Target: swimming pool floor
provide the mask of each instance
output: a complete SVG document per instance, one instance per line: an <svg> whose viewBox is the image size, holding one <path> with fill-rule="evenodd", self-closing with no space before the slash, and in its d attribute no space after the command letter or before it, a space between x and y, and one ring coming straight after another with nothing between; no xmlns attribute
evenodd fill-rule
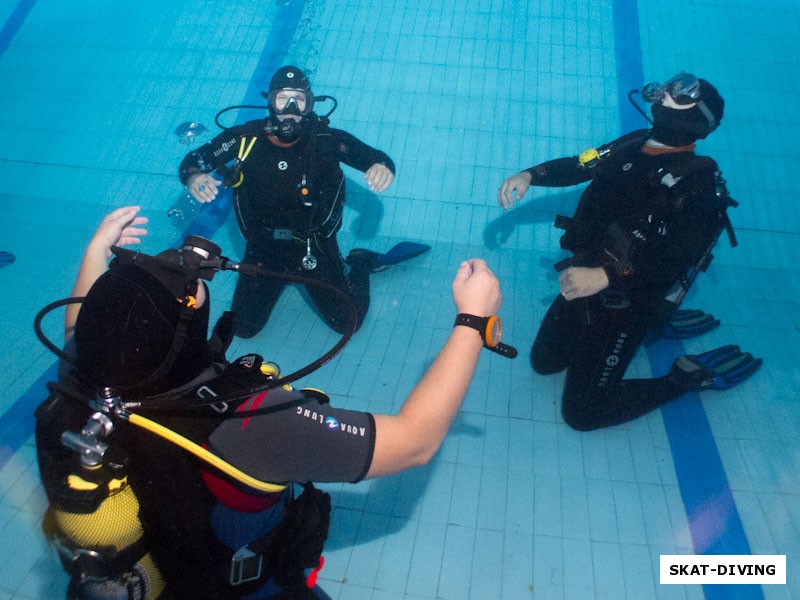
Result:
<svg viewBox="0 0 800 600"><path fill-rule="evenodd" d="M418 2L291 0L227 3L210 0L124 3L22 0L0 4L0 249L16 254L16 262L0 269L0 362L6 389L0 403L0 600L62 598L67 579L40 530L46 504L35 460L32 411L43 398L55 359L33 336L32 320L41 306L68 295L85 243L104 214L116 206L139 203L152 222L143 250L155 253L178 240L194 214L175 226L166 213L185 193L175 174L186 147L173 132L180 123L197 120L210 130L196 144L216 134L215 113L230 104L260 104L267 77L281 64L295 64L308 71L316 94L331 94L340 102L331 122L390 154L398 166L395 184L379 197L367 191L358 172L347 170L348 200L340 246L384 250L405 239L430 243L431 252L372 277L373 302L363 327L337 358L299 383L325 390L339 406L372 411L395 411L445 339L454 317L449 285L461 259L483 256L502 281L504 338L520 349L521 358L510 362L489 353L483 356L463 409L438 456L426 467L377 481L326 486L335 506L320 584L334 599L353 600L800 598L800 409L798 405L800 338L800 212L792 182L800 121L795 106L800 87L796 38L800 7L796 2L615 0ZM630 107L619 101L632 86L687 70L713 81L727 101L723 125L697 149L716 158L740 207L731 212L740 247L720 242L712 265L685 301L722 319L721 328L684 344L690 354L731 342L765 359L763 370L738 388L682 400L624 426L587 434L569 430L559 415L561 377L535 376L525 360L538 324L558 287L551 265L561 257L553 216L574 209L580 189L530 190L526 203L506 214L497 206L496 191L504 177L526 167L614 139L632 123ZM660 554L738 553L743 547L753 554L787 554L786 586L659 585ZM252 341L236 340L229 356L256 350L288 372L310 361L338 340L293 288L283 295L265 331ZM240 257L243 244L233 219L202 213L227 256ZM216 316L230 303L236 275L222 272L211 282ZM629 374L648 376L652 360L642 351ZM58 340L59 316L44 326Z"/></svg>

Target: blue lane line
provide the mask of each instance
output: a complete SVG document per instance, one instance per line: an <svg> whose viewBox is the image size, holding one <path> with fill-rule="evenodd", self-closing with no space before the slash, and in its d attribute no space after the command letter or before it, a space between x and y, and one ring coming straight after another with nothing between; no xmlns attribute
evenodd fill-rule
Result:
<svg viewBox="0 0 800 600"><path fill-rule="evenodd" d="M33 432L34 426L33 412L44 399L48 396L47 383L57 379L57 363L53 363L0 418L0 469L4 466L13 456L20 447L29 439Z"/></svg>
<svg viewBox="0 0 800 600"><path fill-rule="evenodd" d="M745 555L751 552L712 431L698 394L691 393L661 408L694 547L696 554L730 554ZM642 117L629 102L627 95L629 90L639 88L645 81L642 59L637 0L613 0L613 14L620 123L622 133L647 126ZM661 339L647 346L647 354L654 375L667 374L675 357L686 353L681 341ZM763 599L763 591L759 585L705 585L704 590L706 600L727 600L731 599L752 600Z"/></svg>
<svg viewBox="0 0 800 600"><path fill-rule="evenodd" d="M621 132L625 133L638 129L650 126L633 107L629 101L627 95L630 90L640 88L644 80L641 45L639 29L638 8L637 0L614 0L612 5L615 43L615 56L617 76L617 98Z"/></svg>
<svg viewBox="0 0 800 600"><path fill-rule="evenodd" d="M304 8L304 0L293 0L283 5L279 11L247 90L243 104L257 104L265 101L259 93L266 88L273 72L282 65L294 36ZM33 434L34 428L33 413L37 407L47 396L46 383L57 378L55 362L0 418L0 470ZM224 223L231 208L230 194L228 192L226 202L219 201L205 205L195 221L189 225L183 237L193 234L211 238ZM26 2L21 2L13 16L20 24L27 12L21 11L20 6L34 4L33 0ZM7 23L0 36L11 29ZM0 37L0 43L6 42L4 38Z"/></svg>
<svg viewBox="0 0 800 600"><path fill-rule="evenodd" d="M36 2L36 0L20 0L8 18L0 33L0 59L8 47Z"/></svg>

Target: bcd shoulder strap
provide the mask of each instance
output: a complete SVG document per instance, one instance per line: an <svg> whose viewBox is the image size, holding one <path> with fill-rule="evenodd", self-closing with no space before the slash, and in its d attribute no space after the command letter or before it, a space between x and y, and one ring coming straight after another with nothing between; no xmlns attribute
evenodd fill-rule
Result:
<svg viewBox="0 0 800 600"><path fill-rule="evenodd" d="M712 248L716 243L723 229L727 232L731 247L736 247L738 244L732 224L727 213L728 207L737 207L738 203L729 195L726 184L715 160L709 157L692 155L691 159L679 164L660 168L649 175L650 183L655 186L664 186L670 191L676 194L680 192L681 184L693 175L702 172L708 173L713 177L715 202L708 208L719 213L719 231L714 237ZM704 271L708 267L709 258L705 266ZM710 248L708 254L710 258Z"/></svg>

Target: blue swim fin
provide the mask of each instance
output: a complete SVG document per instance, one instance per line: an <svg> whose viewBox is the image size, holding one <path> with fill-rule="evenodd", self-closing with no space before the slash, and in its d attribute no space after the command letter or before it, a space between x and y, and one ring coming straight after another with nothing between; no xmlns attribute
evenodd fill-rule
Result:
<svg viewBox="0 0 800 600"><path fill-rule="evenodd" d="M397 244L384 254L379 254L378 259L381 265L394 265L422 254L429 250L432 246L425 244L406 241Z"/></svg>
<svg viewBox="0 0 800 600"><path fill-rule="evenodd" d="M429 250L431 246L419 243L405 241L397 244L384 254L377 253L369 250L358 248L351 250L345 261L352 266L359 264L365 265L368 270L373 273L385 270L390 266L418 256Z"/></svg>
<svg viewBox="0 0 800 600"><path fill-rule="evenodd" d="M697 355L685 355L678 357L674 363L669 377L688 391L698 391L711 389L722 390L735 386L748 378L758 370L763 363L762 359L753 357L750 353L742 352L738 346L732 345L728 345Z"/></svg>
<svg viewBox="0 0 800 600"><path fill-rule="evenodd" d="M15 256L8 252L4 251L0 251L0 267L9 265L15 261Z"/></svg>
<svg viewBox="0 0 800 600"><path fill-rule="evenodd" d="M675 312L661 327L661 336L671 339L686 339L695 337L712 330L716 328L720 325L720 321L713 316L697 309L682 309Z"/></svg>

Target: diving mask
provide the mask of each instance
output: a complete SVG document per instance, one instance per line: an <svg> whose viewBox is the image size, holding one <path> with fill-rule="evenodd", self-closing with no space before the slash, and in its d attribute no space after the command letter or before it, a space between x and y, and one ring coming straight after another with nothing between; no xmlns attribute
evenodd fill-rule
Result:
<svg viewBox="0 0 800 600"><path fill-rule="evenodd" d="M655 105L662 105L667 94L680 106L695 104L707 121L708 127L712 129L718 125L717 119L701 98L701 89L700 80L691 73L681 72L663 83L652 82L643 87L640 91L644 100Z"/></svg>
<svg viewBox="0 0 800 600"><path fill-rule="evenodd" d="M308 115L312 110L314 102L314 98L308 91L299 89L284 89L274 90L268 94L269 107L272 114L277 116L286 115L295 115L301 117Z"/></svg>
<svg viewBox="0 0 800 600"><path fill-rule="evenodd" d="M694 75L685 72L681 72L662 84L653 81L642 88L641 93L645 101L655 104L661 104L668 93L678 105L686 105L698 102L700 95L700 86L699 81Z"/></svg>

